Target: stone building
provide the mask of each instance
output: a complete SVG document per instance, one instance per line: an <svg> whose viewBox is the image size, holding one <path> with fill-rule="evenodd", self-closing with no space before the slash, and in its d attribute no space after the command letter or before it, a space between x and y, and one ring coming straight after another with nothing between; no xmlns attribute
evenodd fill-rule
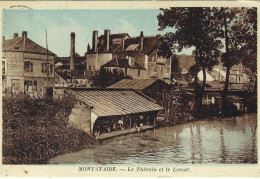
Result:
<svg viewBox="0 0 260 179"><path fill-rule="evenodd" d="M117 68L125 72L126 75L131 77L134 79L146 79L153 78L166 79L170 79L171 63L171 59L162 58L157 56L158 42L158 38L155 36L144 36L143 32L140 32L140 37L130 37L127 33L119 34L110 34L110 30L105 30L104 35L98 36L98 32L94 31L93 33L92 50L88 44L88 50L86 54L87 66L87 71L95 71L100 70L101 67L110 67ZM124 66L120 66L120 64L125 64ZM112 64L111 61L115 61Z"/></svg>
<svg viewBox="0 0 260 179"><path fill-rule="evenodd" d="M42 47L27 37L27 32L23 30L21 38L18 35L18 33L14 33L13 39L6 40L3 36L2 49L2 77L3 91L4 93L9 92L16 93L16 94L20 92L24 93L28 93L31 95L43 95L47 91L51 93L54 81L54 62L56 55L52 52Z"/></svg>

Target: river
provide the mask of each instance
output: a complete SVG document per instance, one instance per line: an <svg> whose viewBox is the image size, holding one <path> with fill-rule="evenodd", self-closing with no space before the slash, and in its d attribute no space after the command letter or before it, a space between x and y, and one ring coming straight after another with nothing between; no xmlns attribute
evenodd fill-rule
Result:
<svg viewBox="0 0 260 179"><path fill-rule="evenodd" d="M256 141L257 131L257 114L246 114L232 119L220 119L196 121L177 125L170 127L162 127L138 133L115 137L110 139L102 140L99 145L92 148L87 148L77 152L62 155L52 158L48 163L55 164L140 164L179 164L192 163L196 164L203 163L213 163L211 164L228 163L236 164L243 163L257 163L257 145Z"/></svg>

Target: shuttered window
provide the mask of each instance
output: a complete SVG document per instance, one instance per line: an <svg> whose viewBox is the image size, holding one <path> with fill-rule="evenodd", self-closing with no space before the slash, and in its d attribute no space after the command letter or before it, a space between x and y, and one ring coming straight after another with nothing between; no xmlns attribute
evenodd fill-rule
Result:
<svg viewBox="0 0 260 179"><path fill-rule="evenodd" d="M27 72L33 72L33 63L29 61L25 61L24 64L24 71Z"/></svg>

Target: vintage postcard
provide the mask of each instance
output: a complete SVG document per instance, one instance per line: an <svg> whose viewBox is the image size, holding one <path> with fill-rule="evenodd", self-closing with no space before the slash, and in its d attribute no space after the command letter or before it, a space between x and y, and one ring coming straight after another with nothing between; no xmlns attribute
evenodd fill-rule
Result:
<svg viewBox="0 0 260 179"><path fill-rule="evenodd" d="M259 156L258 125L257 84L258 34L259 2L169 2L108 2L33 2L8 2L0 3L2 22L2 51L1 62L2 66L1 95L2 120L1 127L2 160L0 169L2 177L96 177L219 177L260 177Z"/></svg>

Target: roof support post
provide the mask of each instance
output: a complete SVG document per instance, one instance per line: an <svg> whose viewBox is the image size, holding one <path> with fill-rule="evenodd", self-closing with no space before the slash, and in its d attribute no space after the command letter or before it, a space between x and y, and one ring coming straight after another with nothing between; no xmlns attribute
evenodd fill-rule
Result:
<svg viewBox="0 0 260 179"><path fill-rule="evenodd" d="M131 124L132 116L130 114L130 126L129 130L131 130Z"/></svg>
<svg viewBox="0 0 260 179"><path fill-rule="evenodd" d="M91 111L93 110L90 111L91 115L90 113L91 117L91 125L90 132L94 137L94 125L96 121L98 118L98 116Z"/></svg>

